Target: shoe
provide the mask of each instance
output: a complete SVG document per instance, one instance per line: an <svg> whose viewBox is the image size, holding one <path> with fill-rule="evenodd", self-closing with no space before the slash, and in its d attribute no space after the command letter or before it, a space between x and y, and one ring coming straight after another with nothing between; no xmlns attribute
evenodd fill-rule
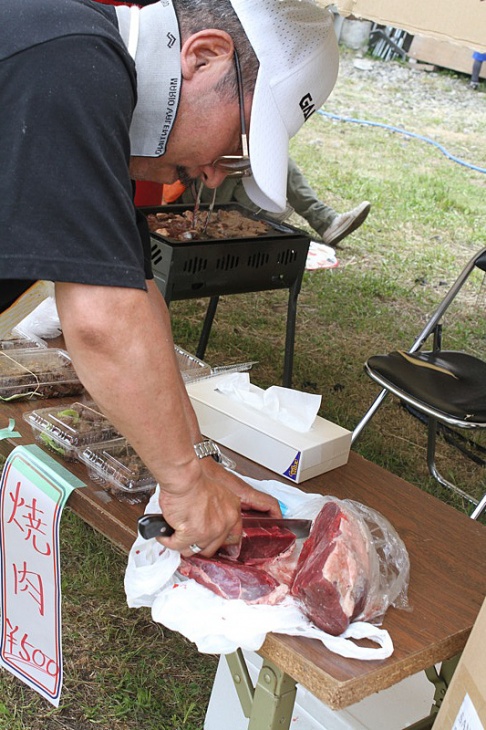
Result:
<svg viewBox="0 0 486 730"><path fill-rule="evenodd" d="M322 242L327 245L334 246L347 236L360 227L367 217L371 208L371 204L367 201L363 201L360 205L350 211L339 215L335 218L327 229L321 234Z"/></svg>
<svg viewBox="0 0 486 730"><path fill-rule="evenodd" d="M477 90L480 83L471 81L469 84L469 87L474 90Z"/></svg>

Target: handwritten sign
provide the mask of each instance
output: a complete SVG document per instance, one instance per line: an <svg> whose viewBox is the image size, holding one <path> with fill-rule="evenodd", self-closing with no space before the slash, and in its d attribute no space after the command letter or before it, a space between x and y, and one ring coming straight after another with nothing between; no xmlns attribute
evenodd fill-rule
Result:
<svg viewBox="0 0 486 730"><path fill-rule="evenodd" d="M484 727L474 706L469 695L466 693L458 714L451 730L484 730Z"/></svg>
<svg viewBox="0 0 486 730"><path fill-rule="evenodd" d="M18 446L10 453L4 468L0 485L0 560L1 598L0 664L42 695L57 707L59 703L63 674L61 632L61 601L59 527L62 510L72 490L85 485L37 446Z"/></svg>

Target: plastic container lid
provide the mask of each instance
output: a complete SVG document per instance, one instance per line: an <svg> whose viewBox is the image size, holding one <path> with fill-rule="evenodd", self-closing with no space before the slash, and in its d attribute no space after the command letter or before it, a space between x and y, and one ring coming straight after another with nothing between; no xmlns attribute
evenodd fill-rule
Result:
<svg viewBox="0 0 486 730"><path fill-rule="evenodd" d="M77 449L93 443L98 443L112 439L120 435L115 428L102 413L96 410L96 403L87 404L76 402L66 406L53 407L38 409L24 413L23 418L32 428L37 441L42 445L55 452L67 460L77 460Z"/></svg>
<svg viewBox="0 0 486 730"><path fill-rule="evenodd" d="M38 348L36 347L47 348L47 343L43 340L35 336L28 337L18 334L11 333L0 340L0 351L13 349Z"/></svg>
<svg viewBox="0 0 486 730"><path fill-rule="evenodd" d="M119 497L117 493L134 495L153 491L156 486L156 480L135 451L125 438L120 437L107 442L92 445L78 451L78 458L87 465L90 477L94 481L100 483L109 491Z"/></svg>
<svg viewBox="0 0 486 730"><path fill-rule="evenodd" d="M64 397L81 393L84 389L76 374L69 355L64 350L45 348L33 348L31 349L14 349L0 352L0 399L8 401L19 398L38 397L42 398Z"/></svg>
<svg viewBox="0 0 486 730"><path fill-rule="evenodd" d="M189 353L175 344L176 357L184 382L191 382L200 378L209 376L212 371L211 367L206 363L195 356Z"/></svg>

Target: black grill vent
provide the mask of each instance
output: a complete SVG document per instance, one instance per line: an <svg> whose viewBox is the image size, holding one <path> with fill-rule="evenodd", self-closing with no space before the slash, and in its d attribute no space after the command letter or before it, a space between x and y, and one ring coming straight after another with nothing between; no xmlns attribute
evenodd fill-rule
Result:
<svg viewBox="0 0 486 730"><path fill-rule="evenodd" d="M239 257L232 254L227 254L224 256L218 257L216 260L216 270L227 271L237 268L239 265Z"/></svg>
<svg viewBox="0 0 486 730"><path fill-rule="evenodd" d="M197 273L206 270L207 266L207 258L205 258L196 256L192 258L187 260L183 264L183 271L187 273Z"/></svg>
<svg viewBox="0 0 486 730"><path fill-rule="evenodd" d="M277 257L277 262L283 265L287 265L291 264L295 262L297 258L297 253L295 249L287 249L280 252Z"/></svg>
<svg viewBox="0 0 486 730"><path fill-rule="evenodd" d="M154 243L152 238L151 253L151 259L153 264L155 265L161 262L163 258L163 256L160 248L158 244Z"/></svg>
<svg viewBox="0 0 486 730"><path fill-rule="evenodd" d="M257 269L268 264L269 260L269 253L262 251L256 251L250 255L249 254L247 266L251 268Z"/></svg>

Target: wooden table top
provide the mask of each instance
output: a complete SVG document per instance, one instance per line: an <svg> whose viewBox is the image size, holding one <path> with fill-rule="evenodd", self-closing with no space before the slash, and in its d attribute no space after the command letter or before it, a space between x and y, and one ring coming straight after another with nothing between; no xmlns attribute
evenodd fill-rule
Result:
<svg viewBox="0 0 486 730"><path fill-rule="evenodd" d="M298 485L302 490L353 499L376 509L390 520L406 544L411 560L409 595L411 611L389 609L383 623L394 643L394 654L386 660L363 661L343 658L330 652L318 641L269 633L259 653L273 662L333 709L341 709L432 665L447 659L462 651L486 594L486 527L392 474L351 452L348 464ZM86 483L86 488L74 490L67 505L79 516L123 550L128 552L136 535L136 519L143 511L143 505L128 505L114 499L89 480L84 464L61 462ZM13 445L33 443L32 431L22 418L22 413L40 407L72 402L74 398L54 401L31 401L0 405L0 428L5 428L11 415L23 438L10 440ZM233 454L240 473L259 479L278 479L276 475L244 458Z"/></svg>

